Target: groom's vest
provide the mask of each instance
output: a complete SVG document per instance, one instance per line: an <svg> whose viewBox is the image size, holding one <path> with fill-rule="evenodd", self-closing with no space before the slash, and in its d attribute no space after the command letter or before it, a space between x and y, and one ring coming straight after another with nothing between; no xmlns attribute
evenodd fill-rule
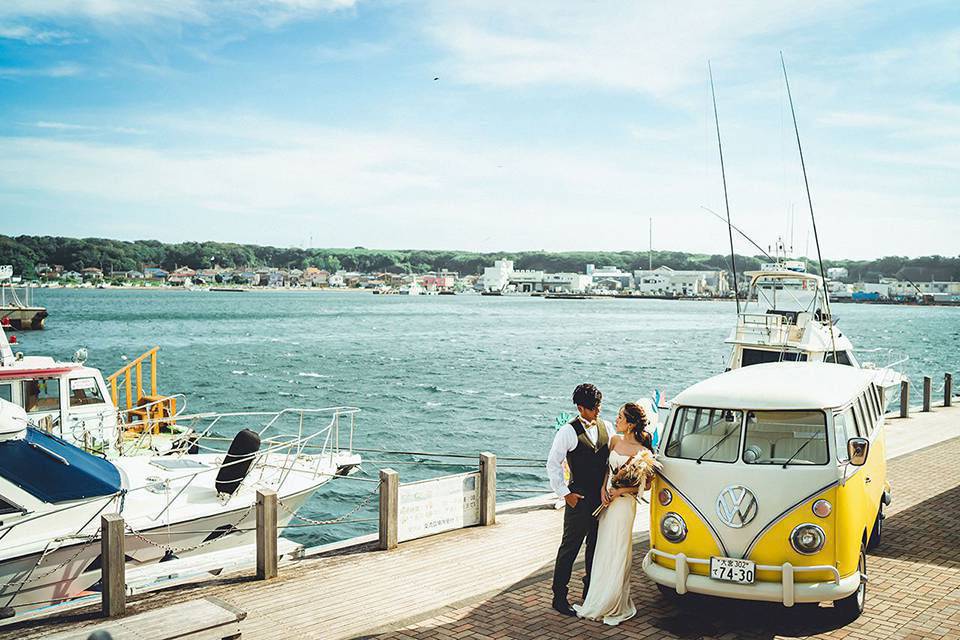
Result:
<svg viewBox="0 0 960 640"><path fill-rule="evenodd" d="M600 499L599 495L608 464L609 450L608 446L609 438L604 422L598 420L597 429L597 440L596 445L591 443L580 420L576 418L569 423L576 432L578 439L577 447L567 453L566 459L570 472L571 477L568 487L571 492L583 495L587 504L599 504Z"/></svg>

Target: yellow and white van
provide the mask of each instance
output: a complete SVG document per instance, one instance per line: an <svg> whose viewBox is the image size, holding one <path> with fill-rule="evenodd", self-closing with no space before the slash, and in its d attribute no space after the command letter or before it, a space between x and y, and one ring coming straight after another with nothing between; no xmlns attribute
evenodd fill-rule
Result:
<svg viewBox="0 0 960 640"><path fill-rule="evenodd" d="M833 364L781 362L734 369L691 386L674 398L657 455L663 466L651 489L650 550L643 560L644 571L666 593L698 593L740 599L793 603L831 601L852 618L862 613L866 592L866 551L880 542L884 506L891 502L886 470L882 389L874 381L879 372Z"/></svg>

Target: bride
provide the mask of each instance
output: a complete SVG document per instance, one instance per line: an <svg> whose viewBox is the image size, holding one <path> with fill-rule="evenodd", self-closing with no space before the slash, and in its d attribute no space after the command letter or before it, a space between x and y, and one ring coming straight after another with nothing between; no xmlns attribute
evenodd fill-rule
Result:
<svg viewBox="0 0 960 640"><path fill-rule="evenodd" d="M601 498L606 508L600 515L596 552L593 563L591 584L584 603L573 607L579 617L603 622L608 625L616 625L633 617L637 612L630 595L630 585L632 558L632 532L637 506L636 496L640 488L611 488L610 478L622 466L651 448L651 434L645 430L648 422L644 409L636 403L626 403L619 411L615 425L618 435L611 437L608 469L601 491Z"/></svg>

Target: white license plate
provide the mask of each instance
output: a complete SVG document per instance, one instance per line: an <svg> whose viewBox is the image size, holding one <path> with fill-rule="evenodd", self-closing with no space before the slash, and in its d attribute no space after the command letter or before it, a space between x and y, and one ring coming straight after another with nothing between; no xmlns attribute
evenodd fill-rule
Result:
<svg viewBox="0 0 960 640"><path fill-rule="evenodd" d="M744 584L753 584L755 579L755 565L754 561L729 558L717 557L711 557L710 562L710 577L714 579Z"/></svg>

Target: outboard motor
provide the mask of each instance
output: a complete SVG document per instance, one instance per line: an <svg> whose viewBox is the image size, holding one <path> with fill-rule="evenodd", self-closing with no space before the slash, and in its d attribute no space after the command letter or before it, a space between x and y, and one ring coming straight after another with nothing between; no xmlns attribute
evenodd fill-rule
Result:
<svg viewBox="0 0 960 640"><path fill-rule="evenodd" d="M244 429L236 434L229 448L215 482L215 487L221 500L225 501L234 494L247 474L261 445L261 440L257 433L248 429Z"/></svg>

